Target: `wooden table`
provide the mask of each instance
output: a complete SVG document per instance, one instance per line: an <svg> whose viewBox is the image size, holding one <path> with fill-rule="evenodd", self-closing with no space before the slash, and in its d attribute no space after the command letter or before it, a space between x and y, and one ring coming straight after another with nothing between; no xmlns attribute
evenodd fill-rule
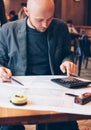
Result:
<svg viewBox="0 0 91 130"><path fill-rule="evenodd" d="M16 90L10 89L15 86L13 86L9 87L10 91L8 91L7 87L5 87L5 83L2 87L2 85L0 87L4 88L0 90L1 94L0 92L1 97L1 106L3 107L0 107L0 125L10 125L21 124L25 125L30 124L49 123L56 122L70 121L86 119L91 119L91 114L86 115L76 114L70 114L63 112L55 112L55 108L53 111L53 109L49 111L45 109L44 111L41 109L28 109L16 108L5 106L2 105L2 102L5 102L4 98L7 100L6 103L8 106L8 100L7 99L9 95L10 97L10 92ZM65 87L59 88L57 85L57 84L52 83L50 79L56 77L56 78L61 76L37 76L33 77L31 76L29 77L25 76L21 76L19 77L15 77L15 78L23 83L27 83L29 82L29 86L33 86L31 87L31 91L33 87L34 90L32 92L36 90L36 87L40 86L39 90L44 87L45 88L43 89L47 91L43 91L42 89L42 93L44 94L43 92L47 93L50 90L52 91L50 92L54 92L53 89L55 90L56 89L56 95L59 91L60 90L62 90L62 93L64 89L67 89L67 91L70 89L64 88ZM4 97L3 96L6 92L8 92L8 94ZM38 91L37 95L39 94L40 96L41 92L41 91ZM19 89L17 86L17 89L21 90L19 85ZM77 110L73 109L71 110L75 111ZM31 101L33 101L32 98L31 96ZM28 84L25 84L26 87ZM58 91L57 92L57 89L58 87ZM55 97L53 100L53 102L54 101ZM47 86L49 84L49 87ZM6 88L6 91L5 93L5 90ZM49 95L53 96L51 94ZM44 95L41 96L45 97L44 96ZM59 96L58 96L59 98L61 97ZM52 101L52 99L50 99L51 101ZM88 109L87 107L86 111ZM47 89L46 86L48 87ZM54 93L52 93L53 94L54 96ZM30 82L31 80L31 84ZM40 82L41 84L39 84ZM34 88L35 86L35 90ZM48 89L48 91L46 90ZM54 88L55 86L55 89ZM31 94L32 96L32 93ZM35 94L36 96L36 93ZM39 100L38 101L39 103Z"/></svg>
<svg viewBox="0 0 91 130"><path fill-rule="evenodd" d="M71 121L75 120L90 119L91 119L91 114L90 116L82 115L72 114L62 113L50 111L51 112L47 111L43 111L27 110L16 109L4 108L0 108L0 125L10 125L21 124L25 125L30 124L47 123L54 122Z"/></svg>

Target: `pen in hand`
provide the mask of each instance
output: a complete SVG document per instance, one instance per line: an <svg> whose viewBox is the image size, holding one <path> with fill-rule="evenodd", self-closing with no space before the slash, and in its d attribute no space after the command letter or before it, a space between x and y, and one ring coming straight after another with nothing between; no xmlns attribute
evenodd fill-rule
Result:
<svg viewBox="0 0 91 130"><path fill-rule="evenodd" d="M78 95L73 94L69 93L65 93L65 95L72 96L73 97L77 97Z"/></svg>
<svg viewBox="0 0 91 130"><path fill-rule="evenodd" d="M76 76L78 75L70 73L70 76L74 77L78 77Z"/></svg>
<svg viewBox="0 0 91 130"><path fill-rule="evenodd" d="M24 84L23 84L19 81L14 78L11 77L11 81L12 80L20 85L24 86Z"/></svg>

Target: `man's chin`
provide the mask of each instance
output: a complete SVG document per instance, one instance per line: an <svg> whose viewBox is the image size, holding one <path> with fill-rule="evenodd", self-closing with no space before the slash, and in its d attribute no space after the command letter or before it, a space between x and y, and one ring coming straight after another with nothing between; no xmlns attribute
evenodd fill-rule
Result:
<svg viewBox="0 0 91 130"><path fill-rule="evenodd" d="M40 32L44 32L48 29L36 29Z"/></svg>

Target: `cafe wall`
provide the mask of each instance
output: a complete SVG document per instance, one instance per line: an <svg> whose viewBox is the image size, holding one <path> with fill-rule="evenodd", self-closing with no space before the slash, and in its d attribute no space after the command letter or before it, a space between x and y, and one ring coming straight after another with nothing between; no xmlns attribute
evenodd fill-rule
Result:
<svg viewBox="0 0 91 130"><path fill-rule="evenodd" d="M86 14L87 16L86 8L86 4L87 0L80 0L79 2L75 2L75 0L54 0L55 2L56 7L55 12L55 17L60 18L61 20L61 18L66 21L69 19L72 19L73 23L79 25L85 25L86 21ZM18 14L18 12L20 8L20 4L21 2L25 2L28 0L4 0L5 4L5 8L7 13L9 13L10 10L15 10Z"/></svg>
<svg viewBox="0 0 91 130"><path fill-rule="evenodd" d="M86 19L87 11L86 12L87 2L86 4L87 0L79 0L79 2L77 2L74 0L61 0L62 7L61 5L62 8L61 9L62 14L61 12L61 18L65 20L66 22L68 19L72 19L73 23L79 25L84 25L86 23Z"/></svg>
<svg viewBox="0 0 91 130"><path fill-rule="evenodd" d="M15 10L16 12L17 14L21 6L19 5L23 2L26 2L28 0L4 0L6 12L8 14L11 10Z"/></svg>

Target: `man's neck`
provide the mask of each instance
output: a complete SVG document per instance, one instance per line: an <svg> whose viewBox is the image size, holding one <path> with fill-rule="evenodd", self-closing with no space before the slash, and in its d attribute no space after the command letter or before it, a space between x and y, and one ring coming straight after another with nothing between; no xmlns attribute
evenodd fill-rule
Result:
<svg viewBox="0 0 91 130"><path fill-rule="evenodd" d="M27 22L27 24L30 28L35 29L35 27L33 27L28 17Z"/></svg>

